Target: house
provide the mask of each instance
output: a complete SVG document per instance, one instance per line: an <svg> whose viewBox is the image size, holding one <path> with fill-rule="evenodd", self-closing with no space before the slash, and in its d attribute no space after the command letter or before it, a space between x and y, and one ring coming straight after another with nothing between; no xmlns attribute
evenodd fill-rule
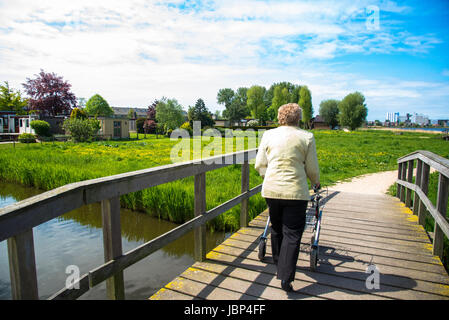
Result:
<svg viewBox="0 0 449 320"><path fill-rule="evenodd" d="M14 111L0 111L0 133L17 133L19 132L18 123L16 120L16 112Z"/></svg>
<svg viewBox="0 0 449 320"><path fill-rule="evenodd" d="M311 119L311 124L312 122L311 128L314 129L326 129L328 130L332 128L320 117L322 116L317 115L317 116Z"/></svg>
<svg viewBox="0 0 449 320"><path fill-rule="evenodd" d="M129 128L130 120L126 118L110 117L97 117L97 121L99 119L101 128L98 134L99 135L106 139L125 139L130 137Z"/></svg>
<svg viewBox="0 0 449 320"><path fill-rule="evenodd" d="M147 108L142 108L120 107L110 107L112 108L114 112L114 116L118 118L128 119L129 121L128 126L129 124L129 131L136 132L137 130L136 123L136 119L141 118L146 118L147 116ZM129 118L129 114L130 110L134 111L131 118Z"/></svg>
<svg viewBox="0 0 449 320"><path fill-rule="evenodd" d="M35 115L26 115L24 116L17 116L18 121L19 125L19 132L20 134L24 133L28 133L35 134L34 128L33 130L30 125L31 121L36 120L39 118Z"/></svg>

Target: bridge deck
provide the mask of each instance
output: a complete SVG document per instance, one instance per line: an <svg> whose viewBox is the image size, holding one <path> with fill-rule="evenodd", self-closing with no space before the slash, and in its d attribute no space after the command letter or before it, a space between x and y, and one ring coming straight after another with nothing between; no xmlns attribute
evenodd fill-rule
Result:
<svg viewBox="0 0 449 320"><path fill-rule="evenodd" d="M316 272L310 272L309 265L310 232L306 231L303 235L295 280L293 284L294 292L288 294L280 289L280 280L276 280L276 267L272 262L270 240L267 241L267 252L264 262L258 260L258 238L262 233L267 217L266 211L254 219L247 228L242 228L209 253L206 261L196 263L149 299L220 299L224 300L251 299L268 299L272 300L295 299L449 299L449 277L439 258L432 255L432 245L423 227L418 224L416 216L397 199L389 196L376 196L330 191L323 214L318 268ZM365 272L371 262L380 270L380 289L368 289L365 282L369 274Z"/></svg>

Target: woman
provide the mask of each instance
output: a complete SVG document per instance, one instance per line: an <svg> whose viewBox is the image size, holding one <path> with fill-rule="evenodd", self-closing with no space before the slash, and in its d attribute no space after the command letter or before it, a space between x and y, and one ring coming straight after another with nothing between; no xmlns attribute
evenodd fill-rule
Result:
<svg viewBox="0 0 449 320"><path fill-rule="evenodd" d="M262 190L262 195L266 200L269 210L271 225L271 239L273 260L277 266L277 278L281 280L281 288L288 292L293 290L291 283L294 279L302 234L305 226L307 204L310 199L307 176L313 185L319 187L319 168L317 158L315 140L313 134L303 130L298 127L301 116L301 108L296 103L290 103L279 107L278 114L279 127L265 132L260 143L256 159L255 168L264 179Z"/></svg>

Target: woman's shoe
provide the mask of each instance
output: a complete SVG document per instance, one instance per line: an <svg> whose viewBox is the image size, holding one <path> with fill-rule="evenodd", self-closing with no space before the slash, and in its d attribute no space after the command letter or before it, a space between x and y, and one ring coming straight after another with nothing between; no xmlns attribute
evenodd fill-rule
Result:
<svg viewBox="0 0 449 320"><path fill-rule="evenodd" d="M291 282L286 281L282 280L281 282L281 286L284 291L289 292L293 291L293 286L292 288Z"/></svg>

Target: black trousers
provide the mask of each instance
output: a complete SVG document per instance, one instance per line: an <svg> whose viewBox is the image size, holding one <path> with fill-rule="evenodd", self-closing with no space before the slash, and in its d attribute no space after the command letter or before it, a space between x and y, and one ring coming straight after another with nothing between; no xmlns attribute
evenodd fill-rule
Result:
<svg viewBox="0 0 449 320"><path fill-rule="evenodd" d="M308 201L304 200L293 200L273 199L265 198L268 206L271 224L271 240L273 260L277 266L277 277L278 279L290 282L294 280L297 262L300 249L300 244L305 225L307 205Z"/></svg>

